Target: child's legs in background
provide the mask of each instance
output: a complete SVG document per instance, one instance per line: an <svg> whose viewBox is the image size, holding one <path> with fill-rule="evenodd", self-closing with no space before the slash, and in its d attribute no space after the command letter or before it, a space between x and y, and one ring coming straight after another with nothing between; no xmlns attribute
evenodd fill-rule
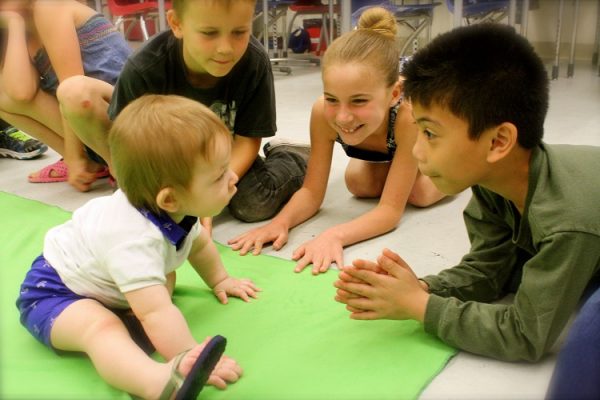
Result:
<svg viewBox="0 0 600 400"><path fill-rule="evenodd" d="M0 110L0 118L11 125L25 132L31 136L39 140L47 145L62 156L64 153L64 141L62 137L37 121L26 116L8 113Z"/></svg>
<svg viewBox="0 0 600 400"><path fill-rule="evenodd" d="M34 97L29 101L25 102L21 101L16 101L3 93L0 86L0 117L7 122L43 142L60 154L64 154L64 142L62 128L62 119L56 98L42 90L38 90Z"/></svg>
<svg viewBox="0 0 600 400"><path fill-rule="evenodd" d="M444 193L440 192L428 176L423 175L420 171L418 173L410 195L409 196L408 203L417 207L427 207L437 202L446 196Z"/></svg>
<svg viewBox="0 0 600 400"><path fill-rule="evenodd" d="M229 204L229 210L233 216L245 222L258 222L273 217L302 185L306 171L306 159L296 153L285 151L273 151L264 159L259 156L247 172L240 180L237 185L238 190Z"/></svg>
<svg viewBox="0 0 600 400"><path fill-rule="evenodd" d="M62 81L57 90L57 96L60 103L60 109L64 117L73 131L82 142L96 153L110 165L110 154L107 139L111 124L107 114L108 106L114 89L112 85L101 80L84 76L75 76Z"/></svg>
<svg viewBox="0 0 600 400"><path fill-rule="evenodd" d="M575 400L584 399L600 399L600 284L596 282L594 292L585 302L571 327L566 340L560 351L550 385L548 396L549 400L571 399Z"/></svg>
<svg viewBox="0 0 600 400"><path fill-rule="evenodd" d="M359 198L376 198L381 196L388 174L391 162L371 162L354 158L350 158L345 173L345 180L348 190L355 196Z"/></svg>

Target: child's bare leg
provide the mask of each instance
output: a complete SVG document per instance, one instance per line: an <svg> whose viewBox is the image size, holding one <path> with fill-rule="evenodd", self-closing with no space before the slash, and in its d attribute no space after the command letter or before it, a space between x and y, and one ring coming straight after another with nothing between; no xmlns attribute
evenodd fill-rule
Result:
<svg viewBox="0 0 600 400"><path fill-rule="evenodd" d="M112 96L113 88L110 84L100 80L83 76L74 76L62 82L57 91L57 97L60 104L60 110L71 128L80 140L106 161L110 165L110 155L107 138L111 123L107 114L108 106Z"/></svg>
<svg viewBox="0 0 600 400"><path fill-rule="evenodd" d="M0 110L0 118L12 125L25 132L31 136L43 142L62 156L64 155L64 140L61 136L44 125L29 117L23 115L15 114Z"/></svg>
<svg viewBox="0 0 600 400"><path fill-rule="evenodd" d="M45 92L38 90L33 98L28 101L16 101L0 91L0 111L6 121L45 143L60 154L64 155L64 144L61 117L56 98Z"/></svg>
<svg viewBox="0 0 600 400"><path fill-rule="evenodd" d="M408 203L417 207L427 207L437 202L446 196L446 195L439 191L430 178L418 172L416 180L408 200Z"/></svg>
<svg viewBox="0 0 600 400"><path fill-rule="evenodd" d="M176 282L176 272L174 271L166 275L166 286L169 293L172 298L173 295Z"/></svg>
<svg viewBox="0 0 600 400"><path fill-rule="evenodd" d="M346 186L351 193L357 197L362 198L376 198L381 196L390 167L390 163L375 163L357 159L351 158L346 168L345 177Z"/></svg>
<svg viewBox="0 0 600 400"><path fill-rule="evenodd" d="M132 340L124 325L116 315L99 303L90 299L75 301L63 311L55 321L51 333L51 342L55 348L68 351L83 351L89 356L98 372L106 382L119 389L140 397L148 399L154 399L159 397L169 379L171 371L171 364L156 362L144 353ZM185 377L202 350L203 345L197 345L184 358L179 366L179 370Z"/></svg>

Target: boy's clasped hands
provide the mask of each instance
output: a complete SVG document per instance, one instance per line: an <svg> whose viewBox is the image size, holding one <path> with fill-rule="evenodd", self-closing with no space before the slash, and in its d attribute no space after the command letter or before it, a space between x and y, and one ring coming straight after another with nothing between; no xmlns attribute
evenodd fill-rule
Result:
<svg viewBox="0 0 600 400"><path fill-rule="evenodd" d="M399 320L412 319L423 322L427 303L429 296L426 283L419 280L407 263L397 254L386 248L375 262L359 259L353 261L352 265L341 268L338 280L333 284L337 289L335 300L346 305L347 310L351 312L350 318L360 320L389 319Z"/></svg>

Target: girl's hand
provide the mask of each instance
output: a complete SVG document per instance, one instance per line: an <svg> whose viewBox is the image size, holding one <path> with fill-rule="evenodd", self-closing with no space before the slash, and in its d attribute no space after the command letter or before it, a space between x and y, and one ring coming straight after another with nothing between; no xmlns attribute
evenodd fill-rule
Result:
<svg viewBox="0 0 600 400"><path fill-rule="evenodd" d="M272 249L279 250L287 243L288 237L288 229L284 225L272 222L268 224L254 229L227 241L233 250L239 250L240 255L246 255L249 251L253 249L252 254L256 255L260 254L262 249L265 244L272 242Z"/></svg>
<svg viewBox="0 0 600 400"><path fill-rule="evenodd" d="M296 249L292 255L292 259L298 262L294 270L296 272L300 272L306 268L309 264L313 264L312 273L314 275L326 272L333 262L337 264L338 268L342 268L343 264L343 246L342 241L338 234L332 230L328 230L318 236L310 241L306 242Z"/></svg>
<svg viewBox="0 0 600 400"><path fill-rule="evenodd" d="M73 159L65 158L65 163L68 169L68 181L73 187L82 192L88 191L93 183L97 180L96 173L93 169L92 163L87 159L79 157L74 157Z"/></svg>
<svg viewBox="0 0 600 400"><path fill-rule="evenodd" d="M228 295L240 298L246 302L250 302L250 298L257 298L257 292L262 291L249 279L237 279L232 277L228 277L216 285L212 289L215 295L222 304L228 304Z"/></svg>

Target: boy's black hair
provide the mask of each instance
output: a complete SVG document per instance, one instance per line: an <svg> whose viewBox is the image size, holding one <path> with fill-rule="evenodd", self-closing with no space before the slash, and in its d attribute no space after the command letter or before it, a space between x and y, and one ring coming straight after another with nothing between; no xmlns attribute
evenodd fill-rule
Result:
<svg viewBox="0 0 600 400"><path fill-rule="evenodd" d="M430 44L416 53L403 69L405 95L413 102L428 107L432 104L448 108L452 113L468 122L470 139L477 140L484 130L505 122L512 122L518 128L518 143L527 150L540 144L543 134L543 126L548 107L548 75L543 63L529 42L509 26L490 23L461 27L436 37Z"/></svg>

